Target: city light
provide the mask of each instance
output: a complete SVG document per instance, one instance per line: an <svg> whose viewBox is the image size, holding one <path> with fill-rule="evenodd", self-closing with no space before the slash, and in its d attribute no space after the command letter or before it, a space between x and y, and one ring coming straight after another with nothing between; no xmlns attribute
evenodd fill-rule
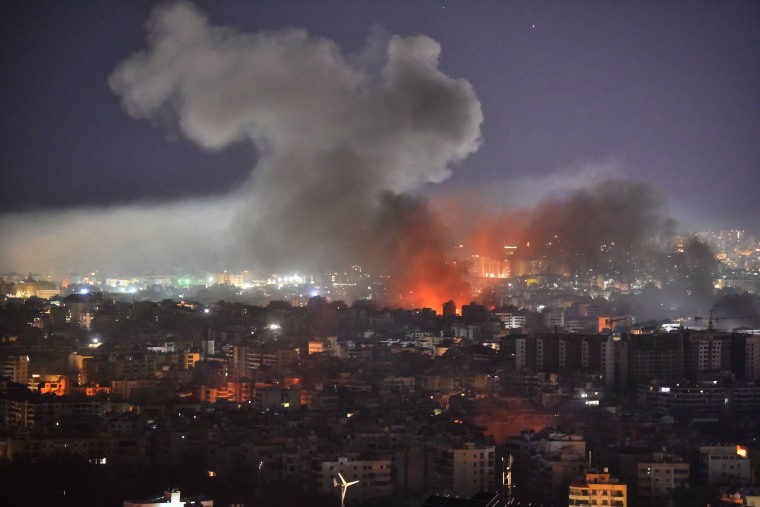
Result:
<svg viewBox="0 0 760 507"><path fill-rule="evenodd" d="M681 506L754 504L757 486L760 412L760 73L759 2L408 2L187 2L12 2L2 18L3 190L0 208L0 481L7 504L231 507L277 505Z"/></svg>

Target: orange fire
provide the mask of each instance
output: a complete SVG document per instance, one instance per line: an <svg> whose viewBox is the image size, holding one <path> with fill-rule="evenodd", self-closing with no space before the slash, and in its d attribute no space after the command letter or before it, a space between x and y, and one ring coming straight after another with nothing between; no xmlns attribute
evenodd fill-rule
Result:
<svg viewBox="0 0 760 507"><path fill-rule="evenodd" d="M390 258L385 260L392 274L386 285L388 303L407 308L432 308L441 313L443 303L450 300L459 301L469 301L471 294L466 267L454 257L441 223L427 205L426 201L406 199L397 199L391 208L392 213L388 221L388 227L395 229L393 244L387 245L386 255Z"/></svg>
<svg viewBox="0 0 760 507"><path fill-rule="evenodd" d="M602 181L595 185L572 193L564 197L547 200L532 208L492 212L476 194L466 198L452 194L438 194L430 207L426 201L402 196L391 196L387 199L388 211L383 223L391 233L384 239L392 241L377 248L391 260L383 264L393 274L387 287L388 303L407 308L429 307L441 311L443 301L453 300L461 305L473 301L473 292L487 293L488 278L546 273L568 275L575 270L583 271L613 257L608 253L614 245L614 255L635 255L649 238L666 228L668 221L661 213L656 193L643 184L620 181ZM472 284L467 273L472 259L474 271ZM461 243L452 241L452 237L463 238Z"/></svg>

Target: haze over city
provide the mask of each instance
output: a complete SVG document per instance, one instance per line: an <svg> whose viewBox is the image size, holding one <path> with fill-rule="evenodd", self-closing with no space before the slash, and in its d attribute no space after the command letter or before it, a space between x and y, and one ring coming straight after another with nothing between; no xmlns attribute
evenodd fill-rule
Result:
<svg viewBox="0 0 760 507"><path fill-rule="evenodd" d="M760 3L755 1L281 0L130 0L77 2L9 0L0 7L0 375L0 489L7 504L30 507L218 507L288 506L338 507L674 507L760 505L760 91Z"/></svg>
<svg viewBox="0 0 760 507"><path fill-rule="evenodd" d="M52 273L98 270L126 273L176 269L239 269L328 271L358 264L378 274L406 274L412 253L433 272L422 284L448 270L454 248L488 229L494 244L520 244L549 233L545 221L570 216L563 209L583 200L585 230L604 230L588 242L632 242L664 232L686 233L713 228L756 230L759 103L757 4L740 2L732 6L647 3L635 6L510 3L354 3L152 3L34 7L11 2L3 19L3 107L5 195L1 205L0 232L7 239L0 248L0 271Z"/></svg>

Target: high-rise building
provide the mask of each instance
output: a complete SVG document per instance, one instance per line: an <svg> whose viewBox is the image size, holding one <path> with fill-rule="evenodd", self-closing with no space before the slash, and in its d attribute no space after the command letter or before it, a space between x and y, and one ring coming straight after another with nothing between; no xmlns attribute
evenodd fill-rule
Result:
<svg viewBox="0 0 760 507"><path fill-rule="evenodd" d="M614 391L618 391L624 388L628 385L629 373L629 364L630 340L611 335L605 339L601 346L601 369L603 372L607 388Z"/></svg>
<svg viewBox="0 0 760 507"><path fill-rule="evenodd" d="M564 311L560 309L551 308L543 311L543 324L548 328L563 329L565 321L564 316Z"/></svg>
<svg viewBox="0 0 760 507"><path fill-rule="evenodd" d="M760 380L760 335L734 334L732 340L732 366L731 370L735 373L738 379L749 381L756 381Z"/></svg>
<svg viewBox="0 0 760 507"><path fill-rule="evenodd" d="M595 370L601 369L605 343L607 336L603 335L586 335L570 333L539 333L529 336L522 336L515 338L516 370L528 369L533 371L554 372L565 370L590 369Z"/></svg>
<svg viewBox="0 0 760 507"><path fill-rule="evenodd" d="M698 480L711 488L721 486L728 486L736 484L750 484L752 480L751 461L746 448L732 444L718 445L703 446L699 448L699 461Z"/></svg>
<svg viewBox="0 0 760 507"><path fill-rule="evenodd" d="M471 265L470 272L474 277L491 278L508 278L510 275L510 265L509 260L505 259L501 260L486 256L478 255L473 255L470 260Z"/></svg>
<svg viewBox="0 0 760 507"><path fill-rule="evenodd" d="M503 325L505 329L518 329L526 325L526 315L521 315L509 313L496 313L495 315Z"/></svg>
<svg viewBox="0 0 760 507"><path fill-rule="evenodd" d="M443 314L442 312L443 318L456 316L457 306L455 302L450 300L443 304Z"/></svg>
<svg viewBox="0 0 760 507"><path fill-rule="evenodd" d="M666 504L673 490L677 488L688 487L690 478L690 465L677 456L673 456L662 453L655 453L652 460L637 463L637 485L636 492L639 507L653 507Z"/></svg>
<svg viewBox="0 0 760 507"><path fill-rule="evenodd" d="M567 484L575 477L584 472L587 467L586 452L586 444L582 435L553 432L543 433L526 442L529 450L519 458L524 477L520 487L539 503L544 503L550 505L561 505L563 498L567 498Z"/></svg>
<svg viewBox="0 0 760 507"><path fill-rule="evenodd" d="M627 507L627 485L619 482L617 478L612 478L606 467L601 472L591 469L586 471L585 478L571 483L569 490L569 498L568 505L572 507Z"/></svg>
<svg viewBox="0 0 760 507"><path fill-rule="evenodd" d="M630 356L630 382L635 385L657 379L678 379L682 377L683 370L682 349L682 336L678 333L661 333L648 335L635 335L631 337Z"/></svg>
<svg viewBox="0 0 760 507"><path fill-rule="evenodd" d="M732 337L730 333L708 331L704 332L695 332L685 335L685 375L694 379L700 379L731 370L731 353Z"/></svg>
<svg viewBox="0 0 760 507"><path fill-rule="evenodd" d="M0 376L8 377L13 382L26 385L29 377L29 357L25 355L10 355L3 358L0 362Z"/></svg>
<svg viewBox="0 0 760 507"><path fill-rule="evenodd" d="M435 485L438 490L445 491L461 496L470 496L481 490L493 490L495 485L494 469L495 463L495 446L483 446L470 442L461 447L443 447L438 450L435 460Z"/></svg>

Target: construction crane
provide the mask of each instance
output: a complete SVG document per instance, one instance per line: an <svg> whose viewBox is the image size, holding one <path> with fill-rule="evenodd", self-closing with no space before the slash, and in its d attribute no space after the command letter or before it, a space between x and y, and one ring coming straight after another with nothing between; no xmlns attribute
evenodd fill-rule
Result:
<svg viewBox="0 0 760 507"><path fill-rule="evenodd" d="M713 325L713 321L717 322L721 320L721 319L716 317L714 318L713 316L714 308L711 308L708 319L708 331L712 331L714 330ZM694 321L705 320L705 318L703 317L698 316L694 316Z"/></svg>

